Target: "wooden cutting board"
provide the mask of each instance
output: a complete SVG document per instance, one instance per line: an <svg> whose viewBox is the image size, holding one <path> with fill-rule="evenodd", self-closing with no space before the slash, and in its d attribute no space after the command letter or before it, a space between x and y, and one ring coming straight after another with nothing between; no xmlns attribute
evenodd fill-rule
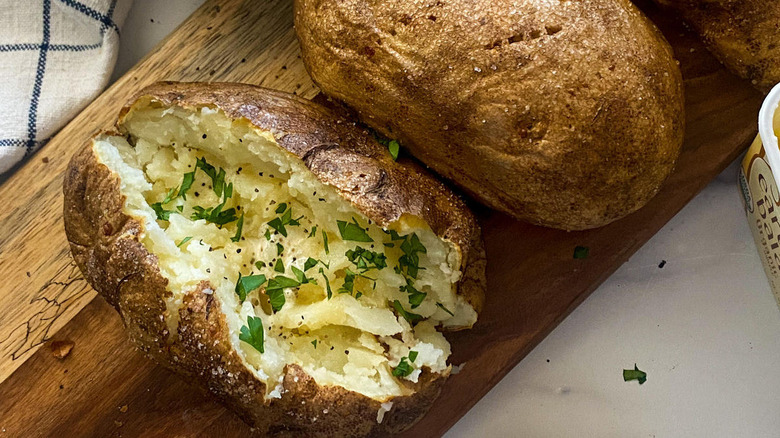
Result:
<svg viewBox="0 0 780 438"><path fill-rule="evenodd" d="M292 26L292 8L290 0L210 0L126 75L105 92L0 187L0 276L4 283L0 295L0 430L7 436L244 436L250 428L206 395L144 359L125 338L119 316L89 288L71 262L62 223L61 178L69 158L94 131L110 126L123 102L138 89L156 80L241 81L283 90L311 98L318 94L301 62ZM656 22L674 47L686 80L687 124L685 147L676 170L658 196L639 212L604 228L583 232L565 232L531 226L485 209L479 210L487 250L489 291L484 312L473 330L448 336L453 344L452 363L465 365L460 373L452 377L429 414L406 436L441 436L581 302L742 151L755 135L756 116L762 97L746 83L730 75L672 18L666 17L643 0L636 1ZM76 344L65 360L55 359L46 343L51 339L70 339ZM588 246L591 254L587 259L572 259L575 246Z"/></svg>

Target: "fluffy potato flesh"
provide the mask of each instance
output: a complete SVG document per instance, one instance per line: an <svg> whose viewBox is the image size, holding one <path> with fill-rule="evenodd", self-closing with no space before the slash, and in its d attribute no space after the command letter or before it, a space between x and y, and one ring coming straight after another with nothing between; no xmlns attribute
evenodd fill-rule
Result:
<svg viewBox="0 0 780 438"><path fill-rule="evenodd" d="M124 122L127 137L106 135L96 138L93 147L100 161L119 176L121 193L126 197L124 211L144 225L141 241L150 253L157 255L160 272L169 280L166 319L171 334L177 334L178 312L183 295L207 281L225 314L233 347L267 388L266 398L280 397L284 366L295 362L321 385L337 385L382 402L411 392L405 381L416 382L424 367L435 373L448 373L449 344L437 328L472 326L477 316L473 308L454 292L459 277L460 255L451 243L438 237L419 219L405 216L383 228L364 216L332 187L321 183L299 158L277 145L272 133L257 129L245 120L231 120L220 110L206 106L195 109L151 107L130 112Z"/></svg>

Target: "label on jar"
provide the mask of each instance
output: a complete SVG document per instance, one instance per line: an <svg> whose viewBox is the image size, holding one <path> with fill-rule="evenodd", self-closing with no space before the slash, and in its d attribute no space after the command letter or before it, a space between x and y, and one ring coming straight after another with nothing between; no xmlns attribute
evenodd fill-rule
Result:
<svg viewBox="0 0 780 438"><path fill-rule="evenodd" d="M767 276L776 299L780 302L780 194L760 138L758 136L748 150L739 172L739 183L751 230Z"/></svg>

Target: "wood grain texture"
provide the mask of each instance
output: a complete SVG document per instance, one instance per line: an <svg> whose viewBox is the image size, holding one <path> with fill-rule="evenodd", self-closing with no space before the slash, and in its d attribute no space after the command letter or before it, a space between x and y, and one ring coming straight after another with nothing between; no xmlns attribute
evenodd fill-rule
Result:
<svg viewBox="0 0 780 438"><path fill-rule="evenodd" d="M0 384L0 430L5 427L7 436L211 436L234 437L247 435L250 428L198 390L144 359L125 338L119 317L86 286L70 262L61 222L61 175L67 159L90 133L109 125L128 95L157 79L224 80L250 82L313 97L317 92L302 67L292 28L291 4L287 1L217 0L208 2L142 62L106 92L0 188L6 206L0 214L0 277L6 281L0 296L0 379L4 379L26 359L25 365ZM746 83L732 76L671 18L662 16L644 0L636 2L657 22L674 47L686 80L687 129L685 147L676 170L659 195L646 207L627 218L597 230L569 233L517 223L504 215L478 208L487 248L489 290L485 309L474 329L448 336L453 344L453 363L466 366L450 379L435 406L406 436L437 436L444 433L595 288L613 272L742 151L755 135L756 116L762 97ZM77 343L70 356L59 362L47 348L34 350L57 331L56 339L70 338ZM591 255L582 261L572 257L576 245L589 246Z"/></svg>
<svg viewBox="0 0 780 438"><path fill-rule="evenodd" d="M292 4L284 0L257 1L249 0L215 0L207 2L169 37L78 116L0 187L0 199L4 199L4 208L0 210L0 277L5 281L0 296L0 381L4 380L46 340L96 296L72 265L62 222L62 176L69 158L92 134L113 124L121 107L130 96L144 86L159 80L222 81L243 81L294 93L310 98L318 94L299 58L299 50L292 26Z"/></svg>

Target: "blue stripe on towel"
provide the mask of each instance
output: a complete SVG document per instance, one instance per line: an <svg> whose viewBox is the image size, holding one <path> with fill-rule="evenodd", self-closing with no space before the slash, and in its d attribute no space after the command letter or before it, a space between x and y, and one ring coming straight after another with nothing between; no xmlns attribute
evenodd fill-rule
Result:
<svg viewBox="0 0 780 438"><path fill-rule="evenodd" d="M41 44L35 80L28 117L28 131L27 154L31 153L36 146L37 126L37 111L42 85L44 75L46 67L47 53L49 49L50 35L50 24L51 18L50 14L51 8L51 0L43 0L43 40Z"/></svg>
<svg viewBox="0 0 780 438"><path fill-rule="evenodd" d="M111 28L115 30L118 34L120 32L118 27L114 22L112 18L113 12L117 1L113 1L108 13L109 14L103 14L96 10L75 0L59 0L60 2L77 10L85 15L102 23L104 27Z"/></svg>

